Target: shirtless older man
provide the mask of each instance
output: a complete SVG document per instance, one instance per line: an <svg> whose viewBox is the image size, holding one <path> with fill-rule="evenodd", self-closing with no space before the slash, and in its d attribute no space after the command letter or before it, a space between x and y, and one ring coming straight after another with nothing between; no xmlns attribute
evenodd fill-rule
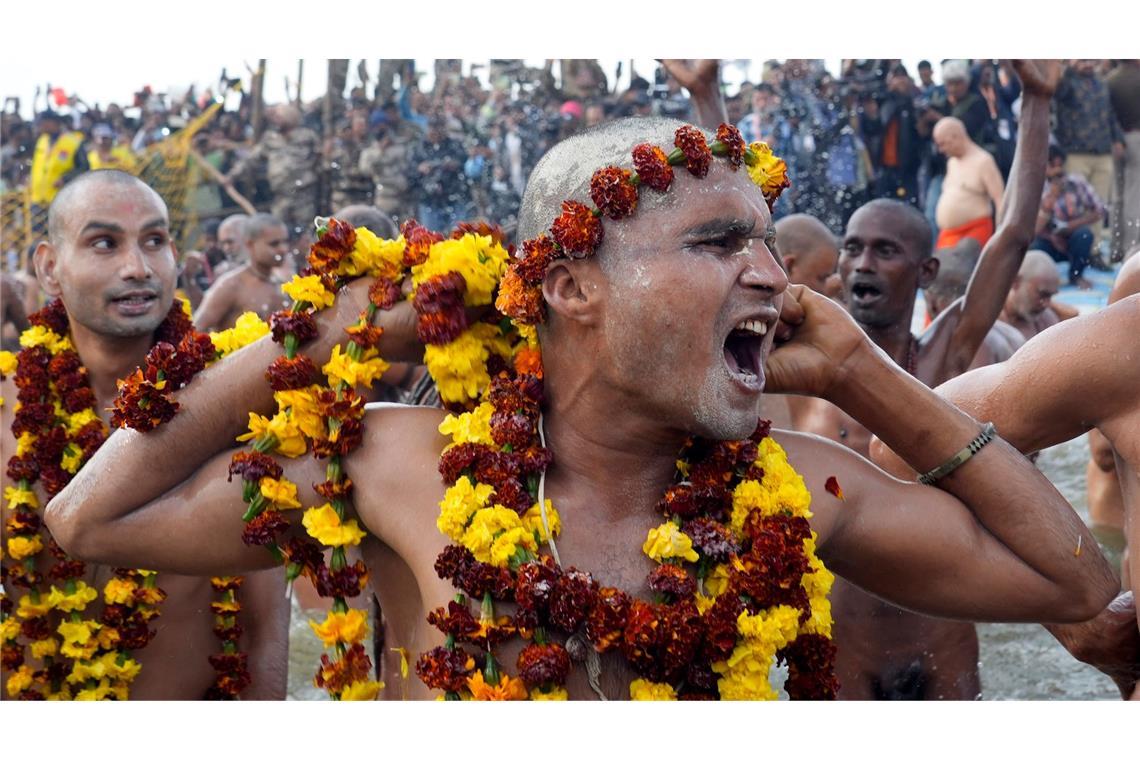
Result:
<svg viewBox="0 0 1140 760"><path fill-rule="evenodd" d="M928 319L931 323L949 306L964 295L980 256L980 246L973 238L964 238L951 248L936 251L935 256L940 263L936 279L923 290ZM993 324L968 369L1007 360L1026 340L1017 329L999 319Z"/></svg>
<svg viewBox="0 0 1140 760"><path fill-rule="evenodd" d="M194 317L196 327L203 331L220 330L232 327L242 312L253 312L263 319L267 319L271 313L287 306L288 301L281 291L282 284L274 270L284 262L289 249L288 231L283 223L270 214L258 213L246 219L242 227L244 245L249 254L249 261L218 279L206 293Z"/></svg>
<svg viewBox="0 0 1140 760"><path fill-rule="evenodd" d="M116 382L141 365L174 301L175 259L166 206L158 194L135 177L116 170L102 170L80 175L56 195L48 214L49 238L38 246L35 257L38 280L51 297L61 299L70 325L70 336L94 397L92 407L105 424L116 393ZM131 699L200 699L211 689L216 674L206 658L221 652L210 604L218 599L208 578L159 573L156 585L167 593L154 626L158 634L142 650L128 650L142 668L129 690ZM283 572L274 570L250 574L245 580L239 622L246 629L239 646L249 657L253 680L242 698L281 699L285 698L288 613ZM47 620L51 637L69 614L62 606L32 620L22 615L23 601L35 601L12 569L18 564L20 576L33 569L49 580L38 584L45 591L50 583L65 591L45 538L43 551L17 562L8 554L4 557L5 587L20 623ZM0 383L0 457L7 467L27 442L16 438L13 423L17 403L42 403L40 386L18 391L15 374ZM32 645L41 638L32 626L4 644L3 675L8 685L23 665L26 669L15 682L46 665ZM82 614L86 620L99 621L104 612L103 589L116 565L88 565L80 580L99 593ZM73 697L90 684L83 678L68 683L72 661L56 655L55 661L66 665L49 690L57 696L63 688ZM18 522L10 503L1 530L6 548ZM48 501L42 476L32 484L39 504ZM152 465L150 453L145 452L130 465L137 472ZM17 489L7 468L2 481L7 501ZM36 679L26 693L47 696L48 686ZM49 366L49 378L57 380L55 367ZM41 461L39 471L52 469Z"/></svg>
<svg viewBox="0 0 1140 760"><path fill-rule="evenodd" d="M1001 216L1004 188L1001 174L992 156L971 140L962 121L954 117L944 117L937 122L933 131L933 139L939 151L948 158L946 174L936 209L936 220L939 232L936 248L950 247L964 237L972 237L984 246L994 231L993 219Z"/></svg>
<svg viewBox="0 0 1140 760"><path fill-rule="evenodd" d="M1041 251L1031 250L1026 255L1010 289L1000 316L1001 321L1017 329L1027 340L1075 313L1070 313L1071 307L1067 307L1064 316L1058 312L1052 300L1059 290L1060 281L1056 265L1050 256Z"/></svg>
<svg viewBox="0 0 1140 760"><path fill-rule="evenodd" d="M879 347L921 381L933 387L969 368L996 319L1033 234L1044 176L1048 137L1050 97L1060 73L1057 62L1019 62L1014 63L1025 89L1022 120L1004 216L996 233L988 240L963 297L946 308L921 336L912 336L911 323L918 288L928 286L936 277L939 262L931 255L931 232L927 220L914 208L896 201L876 200L859 209L848 223L839 262L848 311ZM980 692L977 665L977 638L972 624L923 617L898 609L839 580L833 594L841 696L858 699L975 698ZM792 405L794 428L837 441L867 456L871 432L837 407L817 398Z"/></svg>
<svg viewBox="0 0 1140 760"><path fill-rule="evenodd" d="M636 213L618 222L606 220L606 234L595 256L551 262L541 290L549 315L543 333L545 443L554 456L543 486L564 517L558 547L562 561L590 571L598 582L647 597L646 575L653 564L637 550L660 521L657 504L675 475L677 451L691 435L731 441L753 433L765 380L772 390L825 396L907 456L918 471L938 469L982 429L882 355L836 303L788 282L771 250L772 222L764 197L747 175L717 158L702 180L679 170L664 196L642 195ZM780 431L774 434L811 491L818 554L832 569L875 594L924 613L980 619L1082 620L1098 613L1115 593L1116 582L1084 526L1041 474L998 439L931 487L895 481L852 452L818 437ZM244 545L236 485L226 482L233 437L244 429L250 409L266 412L273 403L263 370L280 352L266 339L205 370L178 398L186 409L155 434L116 431L87 470L47 507L47 521L65 546L83 556L201 572L248 570L273 564L267 552ZM438 578L432 564L447 542L435 526L444 490L436 466L447 439L438 432L442 411L392 406L368 412L362 446L345 463L354 485L354 513L371 532L360 545L386 616L386 645L423 653L443 640L424 620L429 611L454 599L454 587ZM668 146L681 122L638 118L611 123L556 145L534 169L521 210L520 235L530 238L548 227L566 198L585 199L595 167L628 163L631 149L642 142ZM353 284L318 318L320 333L306 351L324 357L366 302L367 280ZM384 315L380 351L393 359L415 359L405 302ZM610 698L626 697L635 672L612 650L601 655L597 687ZM297 483L321 482L325 468L312 460L283 462L286 477ZM573 699L593 695L585 669L573 666L565 686ZM843 501L824 488L829 477L842 484ZM407 696L425 698L428 690L415 682ZM751 322L755 331L730 338L740 324ZM513 664L518 648L504 650L501 662ZM141 471L133 463L145 455L150 466ZM772 352L778 329L786 340ZM1078 541L1091 550L1074 555Z"/></svg>

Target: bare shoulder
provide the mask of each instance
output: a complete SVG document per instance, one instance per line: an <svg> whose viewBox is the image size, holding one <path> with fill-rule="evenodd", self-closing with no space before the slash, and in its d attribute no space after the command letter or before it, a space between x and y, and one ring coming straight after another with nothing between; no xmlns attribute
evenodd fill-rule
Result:
<svg viewBox="0 0 1140 760"><path fill-rule="evenodd" d="M844 446L817 435L784 430L773 430L771 436L787 453L789 464L804 478L804 483L811 495L812 525L824 542L833 532L845 500L859 497L860 492L873 485L874 478L867 478L875 472L885 478L889 477L868 460Z"/></svg>
<svg viewBox="0 0 1140 760"><path fill-rule="evenodd" d="M1121 268L1113 285L1108 302L1112 304L1133 295L1140 293L1140 254L1134 254Z"/></svg>

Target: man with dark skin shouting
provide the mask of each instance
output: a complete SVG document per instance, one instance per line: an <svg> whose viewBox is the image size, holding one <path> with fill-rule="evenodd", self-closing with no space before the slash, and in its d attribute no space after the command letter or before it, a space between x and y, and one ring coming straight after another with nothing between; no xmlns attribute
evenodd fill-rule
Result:
<svg viewBox="0 0 1140 760"><path fill-rule="evenodd" d="M153 344L155 332L173 305L176 264L166 205L155 191L133 176L115 169L85 173L64 187L54 199L48 215L49 237L35 249L36 276L49 297L61 299L68 313L71 340L85 369L96 400L94 408L106 424L117 390L116 383L142 365ZM200 699L213 684L215 672L206 658L221 652L210 604L217 599L208 577L159 573L157 583L168 595L154 624L157 634L146 647L132 654L142 667L130 690L131 699ZM242 698L283 699L285 694L289 610L283 573L276 569L249 574L242 587L241 648L248 653L253 682L243 693ZM0 383L0 396L7 401L0 408L0 459L6 464L17 448L12 429L17 391L13 374ZM101 592L115 565L88 565L84 582ZM136 472L152 466L152 452L142 452L130 465ZM97 620L103 609L102 596L89 604L85 614ZM45 549L38 557L38 571L47 574L51 556ZM23 590L13 585L7 590L10 599L18 603ZM34 486L41 504L48 500L38 480ZM2 485L6 489L15 485L4 471ZM7 520L0 527L6 544Z"/></svg>
<svg viewBox="0 0 1140 760"><path fill-rule="evenodd" d="M999 227L986 244L964 296L946 308L921 336L912 336L911 324L917 290L933 282L940 262L931 255L931 231L923 215L904 203L888 200L875 200L856 211L849 222L840 251L839 272L843 281L847 310L875 344L918 380L932 387L967 370L997 318L1032 237L1043 183L1047 150L1050 99L1061 72L1056 61L1014 62L1025 91L1017 150ZM923 617L899 610L839 579L833 591L838 675L843 699L975 699L980 693L977 638L972 624ZM794 429L827 437L867 457L872 432L835 406L822 399L805 399L790 405Z"/></svg>
<svg viewBox="0 0 1140 760"><path fill-rule="evenodd" d="M667 194L643 197L635 215L608 225L596 256L550 263L541 290L550 316L542 329L546 444L555 456L544 489L565 517L558 543L562 560L589 571L597 581L644 597L650 562L637 549L660 519L655 506L674 475L677 450L690 435L737 440L756 430L762 389L824 396L906 455L917 471L930 471L948 460L979 434L982 424L957 411L885 357L834 302L788 282L770 246L774 231L766 200L746 174L717 159L702 180L679 171ZM819 557L832 569L875 594L924 613L978 619L1081 621L1097 615L1112 598L1117 585L1084 526L1044 477L999 439L931 487L894 480L848 449L813 436L777 430L775 436L811 491ZM273 403L263 370L280 352L265 339L205 370L177 398L185 409L155 433L118 430L75 481L47 507L47 522L62 545L81 556L196 573L247 570L271 566L269 554L243 544L237 486L226 481L234 437L243 432L250 410L266 412ZM436 465L447 439L438 432L442 410L390 406L368 412L363 443L344 464L355 485L354 513L371 533L360 546L385 615L385 645L422 653L441 642L425 615L454 597L453 586L437 577L432 564L447 541L435 528L444 489ZM585 198L594 167L626 163L636 143L669 144L680 121L633 118L604 125L554 146L532 173L520 218L520 237L532 237L548 226L565 198ZM318 318L319 334L306 350L314 357L325 356L366 302L367 279L352 284ZM383 313L380 352L391 360L417 359L408 303ZM625 698L635 674L618 654L602 654L599 686L608 698ZM313 460L283 462L287 479L320 482L324 466ZM572 668L566 687L572 699L593 696L584 667ZM844 501L828 493L823 484L833 476L843 485ZM520 642L500 651L502 662L515 662ZM422 683L411 682L408 697L430 697ZM388 654L384 669L398 673L398 655ZM152 465L141 471L132 464L145 455ZM1076 557L1070 548L1080 542L1091 548ZM778 327L785 341L773 352Z"/></svg>

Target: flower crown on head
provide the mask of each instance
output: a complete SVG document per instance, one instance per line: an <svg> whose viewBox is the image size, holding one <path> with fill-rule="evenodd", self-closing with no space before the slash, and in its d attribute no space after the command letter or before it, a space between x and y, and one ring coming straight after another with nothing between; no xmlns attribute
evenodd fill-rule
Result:
<svg viewBox="0 0 1140 760"><path fill-rule="evenodd" d="M639 188L645 186L659 193L667 192L674 179L673 167L682 165L697 178L706 177L714 156L726 158L734 171L744 164L752 181L760 187L770 210L784 189L790 186L786 163L774 154L766 142L754 142L747 146L737 127L723 123L717 128L715 140L710 145L701 129L686 124L676 129L673 150L667 154L659 147L644 142L632 149L633 171L612 165L597 170L590 179L590 196L596 208L574 200L563 201L560 214L549 228L550 235L543 233L522 243L522 254L514 258L503 278L495 305L499 311L525 324L534 325L544 321L545 312L541 289L548 265L559 257L584 258L593 254L603 241L602 215L616 221L631 216L637 208Z"/></svg>

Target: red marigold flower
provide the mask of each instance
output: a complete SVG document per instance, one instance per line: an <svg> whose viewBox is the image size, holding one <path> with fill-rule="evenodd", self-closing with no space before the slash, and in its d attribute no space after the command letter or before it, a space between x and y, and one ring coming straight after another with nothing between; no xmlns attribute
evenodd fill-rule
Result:
<svg viewBox="0 0 1140 760"><path fill-rule="evenodd" d="M242 534L242 540L246 545L269 546L277 543L277 536L289 528L291 523L282 513L276 510L269 509L264 511L245 525Z"/></svg>
<svg viewBox="0 0 1140 760"><path fill-rule="evenodd" d="M598 652L605 652L620 642L627 622L632 601L626 593L618 589L610 587L601 587L587 617L586 626L586 635Z"/></svg>
<svg viewBox="0 0 1140 760"><path fill-rule="evenodd" d="M553 462L554 457L552 452L548 449L540 446L534 446L524 450L521 455L521 471L523 475L540 474L546 470Z"/></svg>
<svg viewBox="0 0 1140 760"><path fill-rule="evenodd" d="M451 342L457 338L467 329L468 324L465 312L461 310L423 314L418 315L416 326L417 339L426 344L437 345L443 345Z"/></svg>
<svg viewBox="0 0 1140 760"><path fill-rule="evenodd" d="M458 577L467 564L474 561L474 555L465 547L454 545L448 545L439 554L434 564L434 568L438 576L444 580L453 580Z"/></svg>
<svg viewBox="0 0 1140 760"><path fill-rule="evenodd" d="M498 567L472 559L471 563L464 567L456 581L455 585L473 598L482 598L486 593L490 593L495 600L508 601L513 600L514 588L514 581L509 570L505 567Z"/></svg>
<svg viewBox="0 0 1140 760"><path fill-rule="evenodd" d="M704 134L700 129L687 125L677 128L674 142L675 146L681 150L685 157L687 170L696 177L702 178L707 175L712 158L712 154Z"/></svg>
<svg viewBox="0 0 1140 760"><path fill-rule="evenodd" d="M317 335L317 327L312 314L305 312L294 312L290 308L270 314L269 322L274 342L283 343L286 334L293 334L299 345L303 344Z"/></svg>
<svg viewBox="0 0 1140 760"><path fill-rule="evenodd" d="M734 170L742 165L746 146L742 135L736 127L729 124L721 123L718 128L716 134L716 141L723 145L730 165Z"/></svg>
<svg viewBox="0 0 1140 760"><path fill-rule="evenodd" d="M186 315L179 300L175 299L164 320L156 330L154 338L155 342L166 342L176 346L193 327L190 317Z"/></svg>
<svg viewBox="0 0 1140 760"><path fill-rule="evenodd" d="M16 481L25 480L31 483L35 482L39 476L39 467L36 463L33 456L29 453L21 456L17 455L10 458L7 464L6 473L11 481Z"/></svg>
<svg viewBox="0 0 1140 760"><path fill-rule="evenodd" d="M729 528L723 523L704 517L685 522L684 529L685 534L689 536L695 549L703 556L712 562L719 563L727 561L732 554L740 553L741 548Z"/></svg>
<svg viewBox="0 0 1140 760"><path fill-rule="evenodd" d="M771 534L782 537L785 550L802 553L802 541L811 537L811 530L809 522L803 517L780 515L765 517L759 510L755 510L749 514L744 523L743 528L744 533L755 541L760 540L764 534Z"/></svg>
<svg viewBox="0 0 1140 760"><path fill-rule="evenodd" d="M292 360L283 355L278 355L266 370L265 376L274 391L299 389L307 387L312 383L317 371L315 364L306 356L298 353Z"/></svg>
<svg viewBox="0 0 1140 760"><path fill-rule="evenodd" d="M441 455L438 468L444 482L449 485L454 484L465 471L473 470L476 462L483 456L491 453L491 448L483 444L463 443L450 448Z"/></svg>
<svg viewBox="0 0 1140 760"><path fill-rule="evenodd" d="M501 227L497 225L490 224L485 221L480 220L475 222L459 222L451 234L451 239L460 239L466 234L470 234L491 237L494 243L501 245L505 237L504 233Z"/></svg>
<svg viewBox="0 0 1140 760"><path fill-rule="evenodd" d="M705 638L702 646L703 656L708 660L713 662L727 659L735 647L737 636L737 619L745 607L738 594L726 591L716 598L715 603L704 613Z"/></svg>
<svg viewBox="0 0 1140 760"><path fill-rule="evenodd" d="M466 604L461 604L453 600L449 602L447 609L439 607L430 612L427 617L427 622L445 634L461 638L479 629L480 624L474 617Z"/></svg>
<svg viewBox="0 0 1140 760"><path fill-rule="evenodd" d="M237 653L221 653L209 656L208 659L210 663L219 673L232 675L241 673L247 669L248 661L248 653L239 652Z"/></svg>
<svg viewBox="0 0 1140 760"><path fill-rule="evenodd" d="M227 480L231 482L233 475L238 475L244 480L258 482L265 477L279 479L283 471L278 462L268 455L256 452L238 452L232 457Z"/></svg>
<svg viewBox="0 0 1140 760"><path fill-rule="evenodd" d="M141 649L146 647L157 632L148 627L145 622L139 621L127 622L123 625L116 628L120 637L118 646L123 649Z"/></svg>
<svg viewBox="0 0 1140 760"><path fill-rule="evenodd" d="M401 293L399 284L389 278L379 277L369 287L368 295L371 303L381 310L388 310L401 300Z"/></svg>
<svg viewBox="0 0 1140 760"><path fill-rule="evenodd" d="M658 565L650 574L648 583L651 590L661 594L669 594L676 598L683 598L688 597L696 591L696 582L685 569L676 565L666 563Z"/></svg>
<svg viewBox="0 0 1140 760"><path fill-rule="evenodd" d="M514 481L519 477L521 470L521 455L516 452L495 451L488 448L474 463L474 474L477 481L497 487L509 481Z"/></svg>
<svg viewBox="0 0 1140 760"><path fill-rule="evenodd" d="M836 698L839 686L834 670L835 666L836 647L830 639L818 634L801 634L790 644L779 653L780 658L788 663L788 677L785 683L785 689L791 699L831 700Z"/></svg>
<svg viewBox="0 0 1140 760"><path fill-rule="evenodd" d="M86 567L85 563L75 560L64 560L54 564L49 571L49 575L52 579L64 581L74 579L82 578L86 571Z"/></svg>
<svg viewBox="0 0 1140 760"><path fill-rule="evenodd" d="M680 699L718 699L717 688L718 675L711 669L711 663L699 653L689 664L685 678L688 687Z"/></svg>
<svg viewBox="0 0 1140 760"><path fill-rule="evenodd" d="M63 405L66 411L73 414L94 407L96 403L96 399L92 390L88 387L81 387L66 394L63 399Z"/></svg>
<svg viewBox="0 0 1140 760"><path fill-rule="evenodd" d="M518 676L532 688L549 684L560 686L564 684L569 673L571 663L569 655L563 646L557 643L550 642L545 644L533 643L523 648L518 657L517 664Z"/></svg>
<svg viewBox="0 0 1140 760"><path fill-rule="evenodd" d="M15 535L28 534L35 534L43 523L36 513L25 509L15 510L5 521L5 527L8 532Z"/></svg>
<svg viewBox="0 0 1140 760"><path fill-rule="evenodd" d="M49 373L54 377L58 378L80 372L84 368L76 352L72 351L62 351L56 355L50 360L48 368Z"/></svg>
<svg viewBox="0 0 1140 760"><path fill-rule="evenodd" d="M457 271L430 278L422 283L416 290L413 300L413 306L418 314L417 327L417 335L423 343L441 345L451 342L467 329L468 321L464 307L463 296L466 290L466 281Z"/></svg>
<svg viewBox="0 0 1140 760"><path fill-rule="evenodd" d="M417 675L429 688L455 692L464 689L468 675L474 671L475 665L474 659L461 648L450 650L440 646L420 655L415 667Z"/></svg>
<svg viewBox="0 0 1140 760"><path fill-rule="evenodd" d="M693 487L689 482L668 487L658 505L658 509L666 515L677 515L683 517L690 517L699 513L699 508L693 494Z"/></svg>
<svg viewBox="0 0 1140 760"><path fill-rule="evenodd" d="M528 489L515 480L505 480L495 484L494 503L499 504L513 510L521 516L525 514L535 502Z"/></svg>
<svg viewBox="0 0 1140 760"><path fill-rule="evenodd" d="M10 671L18 669L25 662L24 653L24 646L16 641L5 641L0 647L0 667Z"/></svg>
<svg viewBox="0 0 1140 760"><path fill-rule="evenodd" d="M335 455L344 456L359 447L363 439L364 427L363 423L356 417L350 417L341 421L335 441L326 437L313 441L313 453L318 458L325 458Z"/></svg>
<svg viewBox="0 0 1140 760"><path fill-rule="evenodd" d="M335 499L350 499L353 488L353 481L347 477L340 481L335 481L327 480L313 486L315 491L327 500L331 501Z"/></svg>
<svg viewBox="0 0 1140 760"><path fill-rule="evenodd" d="M364 415L364 400L353 388L346 388L338 394L335 390L327 389L323 390L317 395L318 407L321 415L342 421L350 419L361 420Z"/></svg>
<svg viewBox="0 0 1140 760"><path fill-rule="evenodd" d="M60 335L66 335L69 330L69 318L61 299L55 298L41 309L28 316L28 320L31 324L49 329Z"/></svg>
<svg viewBox="0 0 1140 760"><path fill-rule="evenodd" d="M614 220L619 220L633 214L636 209L638 200L638 191L631 179L631 172L616 166L609 166L598 170L592 175L590 183L590 196L602 214Z"/></svg>
<svg viewBox="0 0 1140 760"><path fill-rule="evenodd" d="M544 621L550 604L550 598L561 572L549 557L543 557L536 561L523 564L519 567L515 581L515 598L520 610L528 610L537 615L540 621Z"/></svg>
<svg viewBox="0 0 1140 760"><path fill-rule="evenodd" d="M668 158L662 149L650 144L645 143L635 146L632 153L635 170L641 183L659 192L667 191L674 177L672 166L668 162Z"/></svg>
<svg viewBox="0 0 1140 760"><path fill-rule="evenodd" d="M401 234L405 237L406 244L403 259L405 266L411 267L421 264L426 260L432 244L442 240L443 236L420 225L414 220L407 220L401 228Z"/></svg>
<svg viewBox="0 0 1140 760"><path fill-rule="evenodd" d="M562 212L550 227L551 235L567 255L577 258L592 255L602 242L604 231L600 220L587 205L569 199L561 204Z"/></svg>
<svg viewBox="0 0 1140 760"><path fill-rule="evenodd" d="M368 581L368 570L362 561L358 560L354 564L337 571L333 571L323 564L315 568L315 579L314 583L320 596L330 597L339 596L352 598L360 595Z"/></svg>
<svg viewBox="0 0 1140 760"><path fill-rule="evenodd" d="M663 607L635 599L632 603L622 637L622 652L634 670L643 677L658 682L662 680L662 665L660 657L660 649L663 641L664 627L662 623Z"/></svg>
<svg viewBox="0 0 1140 760"><path fill-rule="evenodd" d="M178 403L169 398L152 384L143 378L141 370L136 370L129 378L120 385L119 392L114 402L114 410L112 416L112 424L116 427L127 427L146 432L172 419L179 407Z"/></svg>
<svg viewBox="0 0 1140 760"><path fill-rule="evenodd" d="M317 273L335 274L342 260L352 252L356 241L355 229L348 223L332 217L328 223L325 231L311 247L307 258L309 266Z"/></svg>
<svg viewBox="0 0 1140 760"><path fill-rule="evenodd" d="M528 284L541 284L545 278L548 265L558 256L553 240L544 233L535 238L525 241L522 246L522 256L512 262L512 267L516 270L519 277Z"/></svg>
<svg viewBox="0 0 1140 760"><path fill-rule="evenodd" d="M528 416L519 412L513 413L505 413L497 411L492 414L490 422L492 437L495 443L501 446L509 445L516 449L524 449L537 439L537 430L534 421Z"/></svg>
<svg viewBox="0 0 1140 760"><path fill-rule="evenodd" d="M571 567L559 577L555 583L550 596L550 621L553 626L572 634L585 620L598 592L598 585L589 574Z"/></svg>
<svg viewBox="0 0 1140 760"><path fill-rule="evenodd" d="M283 548L283 552L291 563L303 568L306 576L313 580L316 576L316 569L322 565L324 561L322 548L320 544L307 538L292 537Z"/></svg>
<svg viewBox="0 0 1140 760"><path fill-rule="evenodd" d="M17 437L26 432L36 433L46 426L49 422L54 422L55 417L54 406L49 403L24 403L15 415L12 427L12 434Z"/></svg>
<svg viewBox="0 0 1140 760"><path fill-rule="evenodd" d="M665 607L661 616L663 627L661 653L662 681L673 682L686 673L703 639L704 627L701 617L693 600L689 598Z"/></svg>
<svg viewBox="0 0 1140 760"><path fill-rule="evenodd" d="M369 324L361 324L359 323L344 329L349 336L350 340L365 349L377 346L383 332L383 328Z"/></svg>
<svg viewBox="0 0 1140 760"><path fill-rule="evenodd" d="M38 641L46 638L54 633L54 625L48 620L47 616L41 616L22 621L20 628L20 633L27 639L33 641Z"/></svg>
<svg viewBox="0 0 1140 760"><path fill-rule="evenodd" d="M72 478L72 474L58 467L41 467L40 480L49 498L54 496L64 489Z"/></svg>

